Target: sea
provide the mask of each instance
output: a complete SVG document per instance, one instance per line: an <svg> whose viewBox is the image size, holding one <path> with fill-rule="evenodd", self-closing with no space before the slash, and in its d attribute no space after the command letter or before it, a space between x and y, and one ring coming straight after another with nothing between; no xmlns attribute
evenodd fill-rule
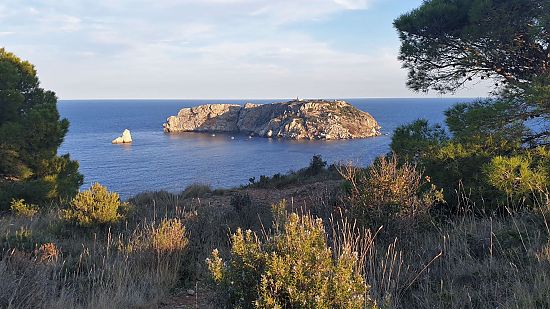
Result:
<svg viewBox="0 0 550 309"><path fill-rule="evenodd" d="M466 98L434 98L368 99L344 99L358 108L371 114L381 124L381 136L366 139L323 141L302 141L263 138L237 134L179 133L164 133L162 125L170 115L176 115L181 108L210 103L262 103L283 102L289 100L59 100L58 107L61 116L71 121L69 131L58 151L59 155L69 153L71 158L79 161L80 171L84 176L84 190L94 182L98 182L117 192L125 199L141 192L164 190L172 192L179 192L192 183L208 184L215 188L228 188L247 184L250 178L297 170L307 166L313 155L320 154L328 163L349 162L362 166L370 164L375 158L388 152L392 134L395 128L420 118L426 119L433 123L444 123L444 110L456 103L473 101ZM133 143L121 145L110 144L112 140L121 134L125 128L131 131Z"/></svg>

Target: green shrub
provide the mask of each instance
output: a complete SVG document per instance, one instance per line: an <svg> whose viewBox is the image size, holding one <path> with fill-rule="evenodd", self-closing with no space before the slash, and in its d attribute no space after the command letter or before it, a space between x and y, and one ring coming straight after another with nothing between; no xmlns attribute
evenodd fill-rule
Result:
<svg viewBox="0 0 550 309"><path fill-rule="evenodd" d="M528 191L539 190L542 180L548 172L548 168L540 168L540 161L546 160L546 166L550 165L548 159L547 133L544 128L547 123L542 122L540 128L535 131L526 124L524 117L517 117L525 107L521 101L512 96L457 104L445 112L447 126L450 135L439 125L429 125L426 120L419 120L396 129L392 138L391 148L402 160L409 160L419 165L437 186L444 190L445 199L450 202L454 209L462 209L465 200L475 212L485 213L503 210L510 198L518 205L529 207L533 206ZM507 178L500 173L504 173L514 178ZM536 181L539 188L532 188ZM532 117L541 117L535 112Z"/></svg>
<svg viewBox="0 0 550 309"><path fill-rule="evenodd" d="M240 227L247 229L254 229L261 228L261 220L270 214L268 209L266 212L266 208L259 205L254 205L248 193L242 193L236 192L231 196L230 205L234 208L238 218L238 222ZM267 222L270 222L270 217L268 216Z"/></svg>
<svg viewBox="0 0 550 309"><path fill-rule="evenodd" d="M508 206L512 206L524 204L533 193L542 192L547 192L550 181L546 165L549 162L544 162L544 165L535 163L536 159L529 153L522 155L517 155L508 157L500 156L496 156L489 163L484 166L484 172L488 180L488 183L505 195L506 199L503 203L508 201Z"/></svg>
<svg viewBox="0 0 550 309"><path fill-rule="evenodd" d="M374 307L373 303L368 296L368 288L358 267L357 256L348 250L344 250L335 257L327 242L323 221L306 215L289 214L285 219L281 229L276 229L262 241L251 230L243 231L239 229L231 238L231 258L226 264L216 249L207 261L212 277L219 287L226 306L234 308L357 308Z"/></svg>
<svg viewBox="0 0 550 309"><path fill-rule="evenodd" d="M11 181L3 182L0 178L0 210L9 210L11 205L11 201L14 200L24 199L27 203L38 204L42 204L47 201L45 198L48 194L50 187L44 180Z"/></svg>
<svg viewBox="0 0 550 309"><path fill-rule="evenodd" d="M69 206L69 208L64 210L62 215L65 220L73 222L78 225L86 227L114 223L122 219L124 210L128 207L128 203L122 203L117 193L108 191L107 188L98 183L94 183L89 190L79 192L72 200Z"/></svg>
<svg viewBox="0 0 550 309"><path fill-rule="evenodd" d="M185 188L185 189L182 193L182 197L185 198L202 198L207 196L211 194L212 192L211 186L207 184L195 183L194 183Z"/></svg>
<svg viewBox="0 0 550 309"><path fill-rule="evenodd" d="M18 216L28 217L31 218L38 213L38 206L34 204L30 204L26 203L24 199L13 199L10 205L10 210L15 214Z"/></svg>
<svg viewBox="0 0 550 309"><path fill-rule="evenodd" d="M307 176L312 176L317 175L323 171L327 165L327 162L322 159L321 155L314 155L310 161L310 163L308 167L304 170L304 174Z"/></svg>

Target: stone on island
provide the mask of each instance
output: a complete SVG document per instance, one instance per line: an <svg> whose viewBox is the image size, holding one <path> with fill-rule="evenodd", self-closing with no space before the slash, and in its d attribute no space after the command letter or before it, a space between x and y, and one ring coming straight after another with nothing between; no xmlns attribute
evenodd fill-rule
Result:
<svg viewBox="0 0 550 309"><path fill-rule="evenodd" d="M368 113L360 110L345 101L338 100L334 101L322 100L294 100L290 102L266 104L254 104L248 103L243 106L234 104L208 104L180 110L177 116L170 116L163 125L165 132L223 132L240 133L264 137L276 137L292 139L344 139L365 138L380 135L380 127L376 120Z"/></svg>
<svg viewBox="0 0 550 309"><path fill-rule="evenodd" d="M119 144L128 143L132 143L132 139L130 131L127 129L125 129L122 134L123 135L118 137L112 141L112 144Z"/></svg>

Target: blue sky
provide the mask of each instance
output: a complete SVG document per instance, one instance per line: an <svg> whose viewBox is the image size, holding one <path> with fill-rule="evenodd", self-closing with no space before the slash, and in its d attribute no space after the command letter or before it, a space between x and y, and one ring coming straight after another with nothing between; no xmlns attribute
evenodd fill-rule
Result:
<svg viewBox="0 0 550 309"><path fill-rule="evenodd" d="M61 99L108 98L291 98L409 97L422 96L405 88L406 72L397 60L399 41L392 24L393 19L421 4L422 0L82 0L3 0L0 4L0 45L35 64L44 87L55 91ZM486 87L478 85L460 91L455 95L464 97L485 96L488 91Z"/></svg>

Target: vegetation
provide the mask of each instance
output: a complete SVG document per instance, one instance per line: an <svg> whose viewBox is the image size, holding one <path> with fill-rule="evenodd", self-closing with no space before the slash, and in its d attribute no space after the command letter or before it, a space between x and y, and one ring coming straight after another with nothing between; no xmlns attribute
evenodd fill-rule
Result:
<svg viewBox="0 0 550 309"><path fill-rule="evenodd" d="M25 202L26 201L22 199L18 200L13 199L10 205L10 208L11 212L18 216L31 217L31 218L38 213L38 206L33 204L29 204Z"/></svg>
<svg viewBox="0 0 550 309"><path fill-rule="evenodd" d="M43 89L39 87L39 82L34 66L28 62L22 60L1 48L0 53L0 210L7 210L12 199L24 199L32 203L40 203L49 200L75 196L84 178L78 172L78 162L70 160L69 155L57 156L57 150L69 128L69 122L65 119L60 120L56 105L57 99L54 93Z"/></svg>
<svg viewBox="0 0 550 309"><path fill-rule="evenodd" d="M230 308L246 308L250 307L269 308L366 308L374 305L368 297L368 289L360 272L357 255L353 253L357 248L347 247L341 248L334 259L332 249L328 247L323 221L309 216L300 216L295 213L288 215L284 214L285 202L275 206L275 212L281 214L278 219L283 222L275 222L273 232L262 241L251 229L243 232L240 228L231 238L231 260L225 263L217 250L213 251L211 258L207 260L213 278L220 286L226 306Z"/></svg>
<svg viewBox="0 0 550 309"><path fill-rule="evenodd" d="M431 183L429 177L423 177L422 172L418 170L416 166L410 163L399 164L397 157L394 155L388 158L382 156L366 171L351 165L338 166L339 171L346 181L345 187L348 194L346 198L352 213L352 217L360 223L373 228L390 225L388 230L401 232L429 218L429 212L435 205L444 203L443 192ZM395 224L402 224L396 227Z"/></svg>
<svg viewBox="0 0 550 309"><path fill-rule="evenodd" d="M282 174L278 173L270 177L262 174L257 181L255 177L249 178L249 187L258 188L281 188L295 184L302 184L308 181L314 181L335 179L339 179L339 176L335 166L333 165L327 167L327 162L323 160L320 155L314 155L310 161L309 166L296 171L291 171L286 174Z"/></svg>
<svg viewBox="0 0 550 309"><path fill-rule="evenodd" d="M427 91L433 89L443 92L453 91L475 78L494 78L497 83L511 84L515 87L526 89L534 85L541 79L548 83L549 71L548 46L550 42L550 21L548 17L550 10L548 2L535 0L507 0L499 1L465 0L452 1L440 0L430 0L424 2L419 8L402 15L394 23L401 40L400 59L409 71L408 86L415 90Z"/></svg>
<svg viewBox="0 0 550 309"><path fill-rule="evenodd" d="M111 223L115 223L123 218L123 212L128 208L128 204L121 202L118 194L114 192L109 192L106 187L103 186L98 183L94 183L89 190L79 192L70 203L68 208L63 211L63 218L68 221L76 223L78 225L86 227Z"/></svg>
<svg viewBox="0 0 550 309"><path fill-rule="evenodd" d="M436 90L442 92L451 92L475 78L492 79L496 84L494 98L454 106L445 113L449 133L439 126L420 120L397 129L392 140L392 150L405 160L411 160L423 168L435 184L444 189L446 199L456 209L460 196L466 194L475 204L475 212L503 212L507 208L532 208L538 199L548 191L550 126L550 68L548 59L550 8L546 2L509 0L503 1L462 0L452 2L439 0L427 1L419 8L398 18L395 22L402 42L400 57L405 68L409 69L409 87L418 91Z"/></svg>
<svg viewBox="0 0 550 309"><path fill-rule="evenodd" d="M66 156L55 156L68 127L66 120L59 120L53 93L40 89L33 66L0 49L0 204L6 210L0 217L0 308L67 308L156 307L164 305L185 306L217 308L550 308L550 188L549 109L550 95L549 34L550 8L546 1L524 0L483 1L479 0L427 0L421 7L395 20L402 43L400 58L409 72L409 87L415 90L449 92L477 77L498 82L494 98L454 106L446 112L446 127L420 119L395 130L391 144L392 152L365 168L342 164L328 166L319 155L312 158L309 166L298 171L250 180L250 185L228 190L213 190L208 185L194 184L178 194L163 191L142 193L124 202L98 183L76 195L82 179L77 170L78 165Z"/></svg>

